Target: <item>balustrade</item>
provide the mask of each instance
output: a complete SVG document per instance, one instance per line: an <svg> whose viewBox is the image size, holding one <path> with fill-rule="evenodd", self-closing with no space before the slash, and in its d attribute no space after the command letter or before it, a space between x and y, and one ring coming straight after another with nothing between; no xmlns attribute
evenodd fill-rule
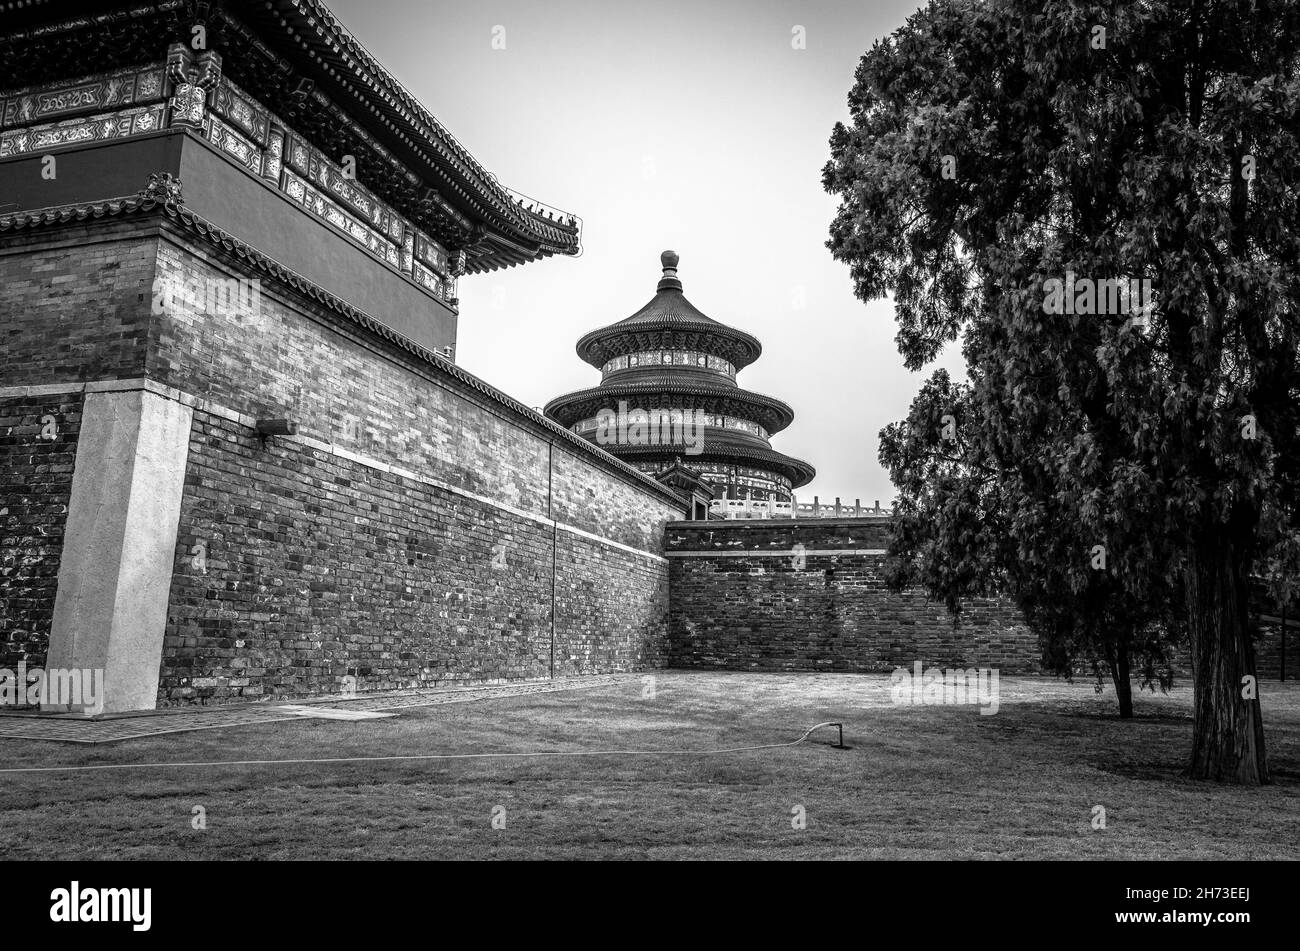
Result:
<svg viewBox="0 0 1300 951"><path fill-rule="evenodd" d="M735 499L721 499L712 501L708 510L712 518L741 519L804 518L886 518L892 516L892 508L882 508L878 500L871 506L863 506L860 499L855 499L852 505L845 504L837 497L833 503L821 503L818 497L814 495L812 503L800 502L794 496L790 502L767 500Z"/></svg>

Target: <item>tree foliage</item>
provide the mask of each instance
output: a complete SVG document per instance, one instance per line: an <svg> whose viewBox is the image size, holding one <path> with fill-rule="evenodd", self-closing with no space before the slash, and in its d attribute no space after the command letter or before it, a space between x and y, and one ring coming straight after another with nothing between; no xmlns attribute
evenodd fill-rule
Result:
<svg viewBox="0 0 1300 951"><path fill-rule="evenodd" d="M1168 689L1172 683L1171 654L1182 627L1171 614L1171 591L1154 578L1146 598L1135 597L1106 570L1077 571L1075 554L1087 540L1071 536L1076 527L1049 501L1042 521L1052 523L1029 537L1012 532L1018 506L1045 504L1017 485L1017 472L1001 472L985 452L970 384L953 384L942 368L925 384L913 402L908 418L881 431L880 456L898 490L887 580L896 589L919 586L942 598L955 614L967 598L1011 595L1043 646L1044 667L1069 678L1082 669L1095 673L1099 691L1106 676L1114 682L1121 718L1133 716L1131 674L1136 666L1143 687Z"/></svg>
<svg viewBox="0 0 1300 951"><path fill-rule="evenodd" d="M1258 559L1294 548L1297 481L1298 302L1300 85L1297 75L1300 16L1294 2L1259 0L1095 4L1057 0L935 0L862 58L849 99L851 122L835 126L823 183L841 202L827 247L849 267L856 294L865 301L893 293L899 325L897 342L909 368L920 369L958 339L971 377L962 436L992 475L1000 524L979 527L972 487L936 527L925 583L938 592L961 595L966 546L1012 544L1025 572L1050 576L1077 593L1099 583L1091 552L1105 547L1107 585L1134 605L1157 604L1165 591L1177 591L1190 635L1196 701L1191 776L1260 783L1268 779L1259 706L1249 686L1255 670L1247 624L1248 578ZM1155 303L1143 314L1111 303L1107 313L1049 313L1049 281L1149 280ZM923 491L934 495L961 488L939 468Z"/></svg>

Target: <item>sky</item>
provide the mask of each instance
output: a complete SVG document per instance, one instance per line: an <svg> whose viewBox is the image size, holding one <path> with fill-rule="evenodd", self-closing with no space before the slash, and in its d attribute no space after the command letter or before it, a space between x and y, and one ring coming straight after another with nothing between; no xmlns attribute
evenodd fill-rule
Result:
<svg viewBox="0 0 1300 951"><path fill-rule="evenodd" d="M792 2L788 0L512 0L460 3L377 0L332 0L330 6L345 25L504 185L583 220L583 253L461 279L457 363L525 403L539 408L558 394L598 384L599 372L578 359L573 348L581 334L632 315L652 297L660 275L659 252L676 250L685 296L707 315L759 337L765 351L759 361L739 374L740 386L783 399L795 409L794 423L771 440L774 448L812 463L819 473L797 496L889 503L895 493L877 458L879 430L903 416L930 369L910 373L896 350L894 308L888 299L862 304L853 295L847 267L833 260L824 245L837 202L820 185L833 124L848 119L847 99L858 60L873 42L901 26L918 0ZM951 350L939 364L958 370L961 358Z"/></svg>

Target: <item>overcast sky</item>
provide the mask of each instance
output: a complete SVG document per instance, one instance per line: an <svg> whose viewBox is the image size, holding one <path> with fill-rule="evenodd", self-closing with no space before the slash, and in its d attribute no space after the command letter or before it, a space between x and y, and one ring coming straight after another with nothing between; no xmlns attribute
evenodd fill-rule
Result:
<svg viewBox="0 0 1300 951"><path fill-rule="evenodd" d="M887 502L895 493L876 459L879 429L903 416L924 375L906 371L896 349L892 302L861 303L853 297L846 267L833 261L824 245L836 204L819 183L833 122L847 119L846 99L858 60L873 41L900 27L917 0L790 2L783 0L608 0L518 0L466 3L331 0L331 7L363 44L506 186L582 218L584 254L461 279L458 363L531 406L541 406L560 393L597 384L600 373L578 360L573 347L584 332L631 315L654 295L662 249L677 250L685 295L707 315L756 335L764 345L763 358L739 375L741 386L784 399L796 410L793 425L772 439L775 448L813 463L819 475L799 496ZM801 27L806 49L794 49L795 27Z"/></svg>

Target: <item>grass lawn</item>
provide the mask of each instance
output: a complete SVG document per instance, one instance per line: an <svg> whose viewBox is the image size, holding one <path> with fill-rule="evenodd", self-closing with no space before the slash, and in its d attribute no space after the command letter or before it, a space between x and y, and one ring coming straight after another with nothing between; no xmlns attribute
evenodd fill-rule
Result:
<svg viewBox="0 0 1300 951"><path fill-rule="evenodd" d="M627 756L256 766L0 775L0 857L7 859L104 859L879 858L1218 859L1296 857L1300 843L1300 684L1260 684L1273 785L1249 789L1192 782L1178 775L1190 747L1190 687L1137 698L1137 720L1118 721L1112 691L1097 696L1088 682L1002 678L1000 710L983 717L976 707L893 706L887 676L657 672L655 699L643 699L639 680L617 686L406 710L399 718L361 722L303 721L178 734L96 748L0 738L3 766L296 758L495 751L719 748L788 741L819 720L843 720L848 751L831 748L835 731L823 731L798 747L715 756ZM1091 828L1095 805L1106 808L1106 829ZM195 806L205 809L206 830L190 827ZM791 827L795 806L805 809L806 829ZM504 808L504 829L493 829L494 807Z"/></svg>

